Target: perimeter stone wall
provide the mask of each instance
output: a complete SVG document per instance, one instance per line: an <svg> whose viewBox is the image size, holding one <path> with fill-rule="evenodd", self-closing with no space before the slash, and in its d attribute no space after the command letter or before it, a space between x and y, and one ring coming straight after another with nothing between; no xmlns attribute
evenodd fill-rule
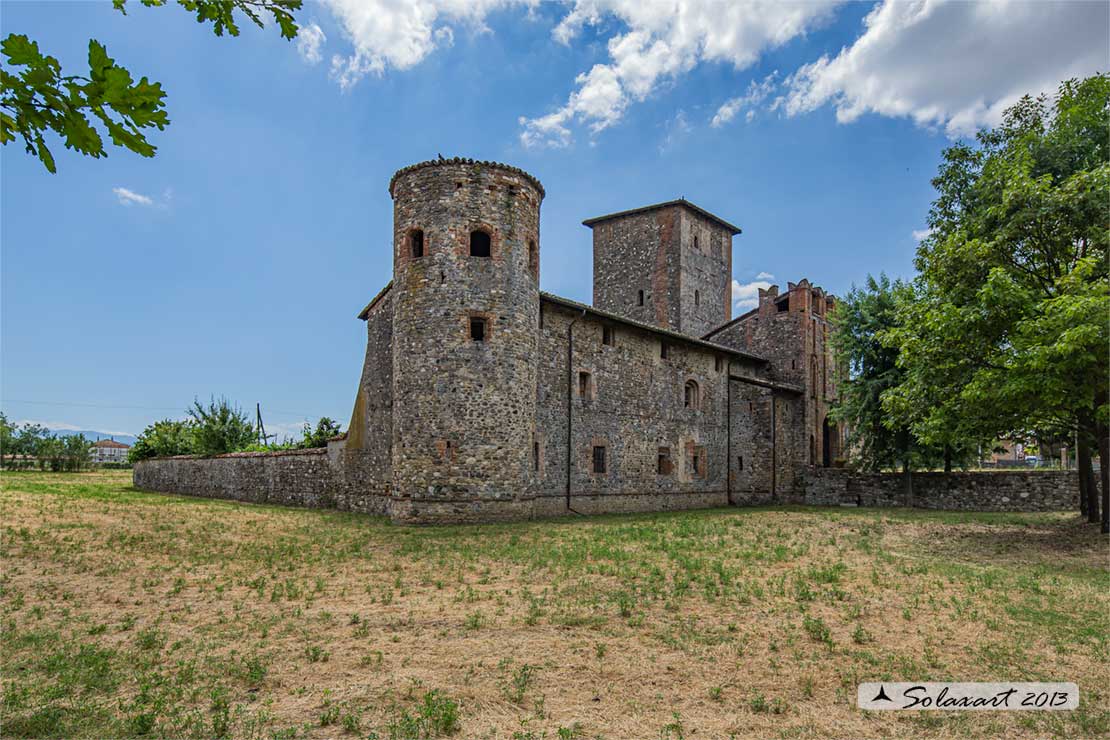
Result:
<svg viewBox="0 0 1110 740"><path fill-rule="evenodd" d="M917 473L913 475L913 497L905 493L903 477L896 473L869 474L834 468L810 468L805 475L805 504L831 506L843 504L873 507L912 506L916 508L973 511L1003 511L1024 512L1078 510L1078 484L1075 471L1039 471L939 472Z"/></svg>

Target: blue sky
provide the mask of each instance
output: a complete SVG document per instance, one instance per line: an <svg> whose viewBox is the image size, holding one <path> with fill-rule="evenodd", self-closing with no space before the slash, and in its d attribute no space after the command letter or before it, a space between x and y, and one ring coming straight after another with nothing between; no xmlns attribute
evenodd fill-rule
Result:
<svg viewBox="0 0 1110 740"><path fill-rule="evenodd" d="M390 278L391 203L386 187L395 169L441 154L507 161L537 175L547 188L541 223L541 287L573 299L590 301L590 236L584 218L682 196L743 227L734 244L734 292L741 311L758 283L809 280L840 294L872 272L907 277L932 196L930 183L943 148L997 117L1020 93L1050 90L1060 79L1106 69L1110 54L1107 3L805 4L640 3L603 0L540 4L510 0L414 0L397 9L370 0L309 3L297 16L305 32L294 43L247 24L239 38L219 38L176 6L148 9L133 2L126 17L104 3L2 3L4 33L27 33L71 71L82 71L89 37L99 39L121 64L164 85L172 125L149 136L159 151L152 160L112 147L106 160L79 157L52 140L59 173L51 176L16 144L4 146L0 176L0 237L2 241L0 391L8 418L135 434L156 418L179 417L193 398L224 395L251 409L260 401L269 426L287 434L305 419L328 415L347 423L366 345L358 311Z"/></svg>

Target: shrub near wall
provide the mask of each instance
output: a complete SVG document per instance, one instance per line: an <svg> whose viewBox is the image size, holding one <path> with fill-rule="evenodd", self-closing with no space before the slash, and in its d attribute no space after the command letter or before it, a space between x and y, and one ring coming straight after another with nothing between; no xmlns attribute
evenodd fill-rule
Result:
<svg viewBox="0 0 1110 740"><path fill-rule="evenodd" d="M1058 511L1078 509L1078 485L1075 471L992 471L988 472L914 473L912 500L905 494L903 476L893 473L870 474L831 468L812 468L806 474L805 503L812 505L910 506L927 509L979 511Z"/></svg>

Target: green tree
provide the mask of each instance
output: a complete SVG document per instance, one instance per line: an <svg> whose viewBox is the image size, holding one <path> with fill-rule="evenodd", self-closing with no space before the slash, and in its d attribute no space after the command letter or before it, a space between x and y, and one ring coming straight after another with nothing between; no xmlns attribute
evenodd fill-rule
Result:
<svg viewBox="0 0 1110 740"><path fill-rule="evenodd" d="M328 417L321 417L314 428L306 421L303 430L303 437L298 447L303 448L317 448L326 447L328 440L341 433L341 425Z"/></svg>
<svg viewBox="0 0 1110 740"><path fill-rule="evenodd" d="M56 172L55 160L43 134L52 132L61 138L66 147L95 158L107 156L102 135L94 123L99 122L114 144L150 158L157 150L146 138L144 131L151 128L163 129L170 123L165 108L165 94L160 84L143 77L136 82L129 71L109 56L104 45L92 38L88 45L88 73L79 75L64 74L57 59L42 52L36 42L23 34L9 34L0 44L0 143L7 144L21 137L27 153L39 158L49 172ZM262 28L266 16L274 18L284 39L293 39L298 31L292 12L301 8L301 0L177 0L179 5L194 14L198 23L212 23L216 36L240 34L237 11ZM144 6L163 6L168 0L140 0ZM114 7L126 15L126 0L113 0Z"/></svg>
<svg viewBox="0 0 1110 740"><path fill-rule="evenodd" d="M914 300L900 302L899 319L889 338L898 348L905 380L884 394L884 405L896 422L908 424L916 437L928 443L944 443L952 433L1001 438L1020 429L1079 435L1081 494L1092 521L1098 518L1097 486L1091 474L1090 449L1097 441L1102 457L1104 513L1110 473L1110 440L1107 436L1107 379L1110 368L1110 288L1107 271L1110 210L1110 76L1098 75L1084 80L1063 82L1054 97L1025 98L1006 111L1002 125L978 135L976 145L958 144L948 149L934 183L938 195L929 214L930 235L920 244L916 264L920 274L914 285ZM1110 518L1103 516L1103 530L1110 530Z"/></svg>
<svg viewBox="0 0 1110 740"><path fill-rule="evenodd" d="M164 419L148 426L137 438L128 455L129 461L133 463L155 457L167 457L177 455L192 454L194 450L194 440L192 424L188 421L181 421Z"/></svg>
<svg viewBox="0 0 1110 740"><path fill-rule="evenodd" d="M212 398L207 407L195 400L193 405L187 412L192 421L195 453L203 455L214 455L240 451L250 446L256 440L256 430L244 412L238 406L232 406L225 397L218 400Z"/></svg>
<svg viewBox="0 0 1110 740"><path fill-rule="evenodd" d="M15 439L16 429L8 420L4 413L0 411L0 467L3 466L4 455L9 454L13 454L12 450Z"/></svg>

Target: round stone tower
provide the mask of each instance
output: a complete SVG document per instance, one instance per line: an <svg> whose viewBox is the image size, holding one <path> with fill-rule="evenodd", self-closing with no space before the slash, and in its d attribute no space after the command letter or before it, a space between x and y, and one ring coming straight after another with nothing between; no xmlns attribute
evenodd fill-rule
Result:
<svg viewBox="0 0 1110 740"><path fill-rule="evenodd" d="M454 158L424 162L400 169L388 186L394 202L392 514L394 520L415 523L482 521L529 518L534 477L532 456L536 414L539 299L539 210L545 191L538 180L520 169L497 163Z"/></svg>

